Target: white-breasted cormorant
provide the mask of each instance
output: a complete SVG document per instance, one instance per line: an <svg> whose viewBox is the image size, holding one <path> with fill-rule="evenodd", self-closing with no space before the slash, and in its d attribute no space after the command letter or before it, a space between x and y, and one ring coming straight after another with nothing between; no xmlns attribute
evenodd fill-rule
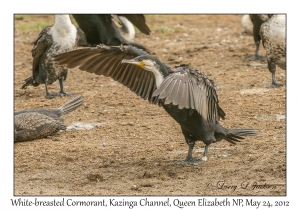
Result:
<svg viewBox="0 0 300 210"><path fill-rule="evenodd" d="M231 143L239 142L245 136L252 136L257 134L257 131L252 129L228 129L223 127L219 122L219 117L224 119L225 115L224 111L220 108L218 99L213 80L209 79L205 74L187 65L182 65L172 68L169 67L153 56L148 54L142 50L131 46L127 46L109 47L104 45L100 45L94 48L80 49L61 54L54 57L54 59L58 64L73 68L78 66L80 70L110 77L126 86L138 95L151 103L161 105L168 114L180 124L182 132L189 147L187 158L177 163L187 163L198 164L207 160L207 153L209 145L224 139ZM204 155L201 159L197 160L192 157L192 151L196 141L201 140L206 144Z"/></svg>
<svg viewBox="0 0 300 210"><path fill-rule="evenodd" d="M60 116L67 114L72 111L73 111L83 104L84 99L80 96L78 96L68 102L57 109L49 110L42 109L30 110L22 110L14 113L14 141L16 142L27 141L44 138L48 136L52 135L62 130L66 130L67 126L65 125L64 121Z"/></svg>
<svg viewBox="0 0 300 210"><path fill-rule="evenodd" d="M86 40L89 46L95 46L99 44L104 44L110 46L121 45L131 45L145 50L146 48L144 46L134 42L127 41L121 34L119 30L115 24L114 24L112 19L112 15L108 14L73 14L73 16L79 26L85 34ZM146 24L145 16L141 14L118 14L118 16L124 16L143 33L148 35L150 34L150 30Z"/></svg>
<svg viewBox="0 0 300 210"><path fill-rule="evenodd" d="M281 86L282 86L282 84L276 83L275 79L276 65L285 70L286 70L286 15L273 15L268 21L262 24L260 31L260 37L261 35L263 45L266 51L269 71L272 73L272 82L270 86L267 87L271 88L275 88Z"/></svg>
<svg viewBox="0 0 300 210"><path fill-rule="evenodd" d="M258 53L261 39L260 33L260 29L261 25L269 19L269 15L265 14L249 14L250 18L253 24L253 36L256 48L255 51L255 55L251 57L244 59L247 60L260 60L264 59L264 56L260 56Z"/></svg>
<svg viewBox="0 0 300 210"><path fill-rule="evenodd" d="M51 26L45 27L40 33L34 43L32 51L33 62L32 65L32 76L26 79L23 84L21 88L26 89L29 85L36 86L41 84L45 84L46 94L46 98L52 98L57 96L70 95L64 91L63 81L66 80L68 69L64 67L55 65L51 59L53 55L59 54L65 52L76 49L79 38L77 31L77 29L71 22L69 15L55 15L55 23ZM57 80L59 80L60 88L60 92L56 93L50 94L48 90L48 86Z"/></svg>

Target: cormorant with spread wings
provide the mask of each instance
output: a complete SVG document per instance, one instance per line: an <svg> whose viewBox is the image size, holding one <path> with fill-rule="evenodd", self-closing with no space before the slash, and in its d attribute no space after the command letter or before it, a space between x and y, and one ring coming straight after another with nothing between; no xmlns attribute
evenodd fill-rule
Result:
<svg viewBox="0 0 300 210"><path fill-rule="evenodd" d="M224 119L225 115L224 111L220 108L217 94L215 88L214 82L203 73L187 65L182 65L172 68L169 67L153 56L148 54L142 50L131 46L123 46L109 47L104 45L100 45L94 48L80 49L54 56L54 60L60 65L63 65L69 68L73 68L78 66L80 70L110 77L126 86L131 90L144 99L147 99L150 103L157 104L163 107L168 114L180 124L184 136L189 148L187 158L177 163L181 164L183 163L198 164L207 160L207 153L209 145L224 139L233 144L245 138L241 136L252 136L257 134L257 131L253 129L228 129L223 127L219 122L220 118ZM195 144L199 139L205 143L205 151L202 159L194 159L191 154Z"/></svg>

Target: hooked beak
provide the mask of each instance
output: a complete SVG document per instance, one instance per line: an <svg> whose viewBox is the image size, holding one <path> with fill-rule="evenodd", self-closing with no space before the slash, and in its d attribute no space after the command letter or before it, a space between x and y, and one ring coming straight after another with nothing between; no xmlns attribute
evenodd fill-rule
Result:
<svg viewBox="0 0 300 210"><path fill-rule="evenodd" d="M133 64L140 67L144 69L145 67L145 63L142 61L137 61L133 59L124 59L120 62L123 64L124 63Z"/></svg>

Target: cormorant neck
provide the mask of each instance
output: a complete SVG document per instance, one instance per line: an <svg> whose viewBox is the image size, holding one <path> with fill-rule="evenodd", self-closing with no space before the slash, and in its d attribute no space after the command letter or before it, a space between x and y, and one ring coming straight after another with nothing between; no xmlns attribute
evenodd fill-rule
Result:
<svg viewBox="0 0 300 210"><path fill-rule="evenodd" d="M169 74L168 67L163 63L161 61L154 57L155 61L157 65L157 67L163 75L164 78L168 76Z"/></svg>
<svg viewBox="0 0 300 210"><path fill-rule="evenodd" d="M131 22L130 22L124 17L120 16L119 18L121 21L123 25L122 25L121 29L124 34L124 38L125 36L128 41L133 41L133 40L135 36L135 31L134 27Z"/></svg>
<svg viewBox="0 0 300 210"><path fill-rule="evenodd" d="M69 15L55 15L55 19L54 28L56 28L60 30L64 30L69 31L71 30L73 25L70 19Z"/></svg>
<svg viewBox="0 0 300 210"><path fill-rule="evenodd" d="M166 65L159 60L154 57L155 61L155 69L149 71L152 71L154 73L156 80L156 86L159 87L162 82L169 74L169 72Z"/></svg>
<svg viewBox="0 0 300 210"><path fill-rule="evenodd" d="M55 15L55 22L51 29L53 42L56 46L60 46L60 47L62 51L56 53L61 53L65 51L65 50L69 50L74 49L75 45L76 47L76 42L77 30L76 28L71 22L69 15Z"/></svg>

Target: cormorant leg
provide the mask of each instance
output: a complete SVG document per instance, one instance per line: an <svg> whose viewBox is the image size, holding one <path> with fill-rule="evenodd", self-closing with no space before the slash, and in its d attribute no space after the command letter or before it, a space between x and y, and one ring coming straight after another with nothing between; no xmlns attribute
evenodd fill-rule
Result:
<svg viewBox="0 0 300 210"><path fill-rule="evenodd" d="M256 46L255 55L251 57L244 59L247 60L262 60L266 57L263 56L261 56L258 54L260 43L260 41L256 41L255 44Z"/></svg>
<svg viewBox="0 0 300 210"><path fill-rule="evenodd" d="M64 92L64 88L63 84L59 78L60 89L61 89L59 93L54 93L50 94L48 88L48 83L46 80L45 85L46 91L46 95L45 97L49 99L50 99L54 98L58 96L67 95L69 96L70 94Z"/></svg>
<svg viewBox="0 0 300 210"><path fill-rule="evenodd" d="M276 88L282 86L282 84L276 83L275 76L276 68L276 64L273 62L268 60L268 66L270 73L271 71L272 77L272 81L271 85L266 88Z"/></svg>
<svg viewBox="0 0 300 210"><path fill-rule="evenodd" d="M59 94L62 95L66 96L70 96L73 95L64 91L63 78L60 78L59 81L60 86L60 90Z"/></svg>
<svg viewBox="0 0 300 210"><path fill-rule="evenodd" d="M186 160L193 160L192 153L195 143L196 142L191 142L187 145L189 146L188 153Z"/></svg>
<svg viewBox="0 0 300 210"><path fill-rule="evenodd" d="M192 157L192 153L195 143L195 141L192 141L188 138L186 138L186 141L189 147L188 152L187 158L184 160L182 160L175 163L178 164L190 164L197 165L203 163L207 160L207 155L208 145L205 146L205 149L203 157L200 159L196 159Z"/></svg>
<svg viewBox="0 0 300 210"><path fill-rule="evenodd" d="M51 99L57 96L56 94L50 94L48 90L48 84L46 80L45 85L46 95L44 96L48 99Z"/></svg>
<svg viewBox="0 0 300 210"><path fill-rule="evenodd" d="M203 162L207 161L208 157L207 159L208 147L208 145L205 145L204 155L203 155L201 159Z"/></svg>
<svg viewBox="0 0 300 210"><path fill-rule="evenodd" d="M255 56L255 60L261 60L265 58L264 56L261 56L257 53L259 52L260 40L255 43L256 45Z"/></svg>

